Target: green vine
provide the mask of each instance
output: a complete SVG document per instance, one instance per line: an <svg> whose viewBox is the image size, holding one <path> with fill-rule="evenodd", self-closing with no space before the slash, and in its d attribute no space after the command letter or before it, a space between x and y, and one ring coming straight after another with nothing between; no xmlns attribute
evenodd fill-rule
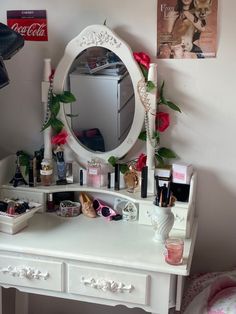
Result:
<svg viewBox="0 0 236 314"><path fill-rule="evenodd" d="M54 94L51 90L49 93L49 103L48 101L49 116L47 120L44 124L41 131L42 131L50 127L55 130L56 133L60 133L64 126L64 123L57 117L60 110L60 103L62 103L66 104L74 102L76 99L74 95L69 91L65 91L61 94ZM75 115L69 115L68 116L72 117Z"/></svg>

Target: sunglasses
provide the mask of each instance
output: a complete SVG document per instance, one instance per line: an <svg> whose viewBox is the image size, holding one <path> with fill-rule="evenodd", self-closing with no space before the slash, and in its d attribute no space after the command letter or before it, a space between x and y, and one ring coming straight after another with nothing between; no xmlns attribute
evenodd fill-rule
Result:
<svg viewBox="0 0 236 314"><path fill-rule="evenodd" d="M111 218L117 215L117 212L113 209L108 206L101 201L102 200L95 199L93 202L93 206L96 211L98 215L107 218L109 220L113 219Z"/></svg>

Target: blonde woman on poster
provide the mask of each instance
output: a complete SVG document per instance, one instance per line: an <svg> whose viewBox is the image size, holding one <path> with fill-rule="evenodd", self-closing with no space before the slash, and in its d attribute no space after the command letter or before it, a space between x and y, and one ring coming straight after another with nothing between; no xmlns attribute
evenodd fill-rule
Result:
<svg viewBox="0 0 236 314"><path fill-rule="evenodd" d="M168 5L168 1L162 2L159 8L164 12L161 17L160 13L158 18L162 17L162 24L158 23L159 27L157 31L161 30L158 57L161 58L204 58L204 54L200 46L197 44L200 38L202 32L206 32L207 21L207 17L211 14L212 0L177 0L174 5Z"/></svg>

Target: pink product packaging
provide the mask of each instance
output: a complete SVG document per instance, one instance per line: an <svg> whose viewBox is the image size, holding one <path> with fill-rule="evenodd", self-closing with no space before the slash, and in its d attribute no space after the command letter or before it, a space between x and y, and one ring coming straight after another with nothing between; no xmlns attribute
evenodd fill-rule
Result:
<svg viewBox="0 0 236 314"><path fill-rule="evenodd" d="M175 183L186 184L190 184L191 177L193 172L193 167L192 165L187 163L182 162L180 163L174 163L172 166L172 181Z"/></svg>

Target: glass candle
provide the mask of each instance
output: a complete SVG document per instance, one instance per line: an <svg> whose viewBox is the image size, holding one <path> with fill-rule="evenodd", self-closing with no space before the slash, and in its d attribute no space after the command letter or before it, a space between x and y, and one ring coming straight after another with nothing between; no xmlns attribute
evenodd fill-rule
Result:
<svg viewBox="0 0 236 314"><path fill-rule="evenodd" d="M165 246L166 250L165 255L165 261L169 264L174 265L178 265L182 264L183 258L184 241L181 239L174 238L170 238L165 241Z"/></svg>

